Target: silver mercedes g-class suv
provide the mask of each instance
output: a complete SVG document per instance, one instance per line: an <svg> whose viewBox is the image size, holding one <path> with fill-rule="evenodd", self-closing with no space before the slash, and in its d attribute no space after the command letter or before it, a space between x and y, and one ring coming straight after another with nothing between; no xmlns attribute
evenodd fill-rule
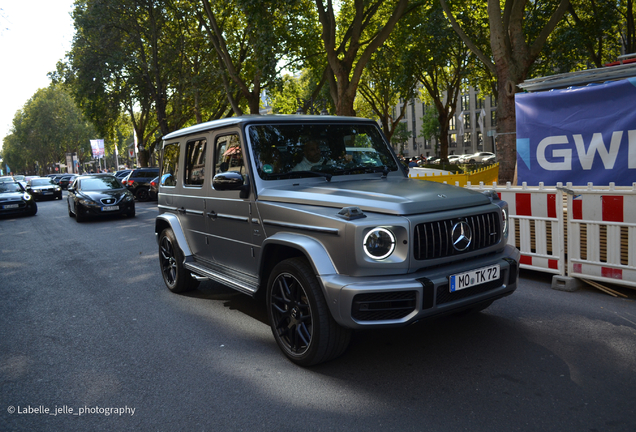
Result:
<svg viewBox="0 0 636 432"><path fill-rule="evenodd" d="M158 198L159 213L155 223L161 271L167 287L175 293L196 288L200 280L211 279L251 296L263 294L274 338L285 355L296 364L311 365L330 360L345 352L353 330L377 327L404 326L427 317L482 310L495 300L510 294L517 288L519 251L508 243L508 205L493 192L485 194L444 184L411 179L374 121L358 117L295 116L244 116L211 121L168 134L164 137Z"/></svg>

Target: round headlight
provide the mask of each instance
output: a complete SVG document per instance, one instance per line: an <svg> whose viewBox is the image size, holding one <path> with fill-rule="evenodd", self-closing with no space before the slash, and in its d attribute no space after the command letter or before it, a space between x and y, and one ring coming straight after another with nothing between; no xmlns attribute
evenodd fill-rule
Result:
<svg viewBox="0 0 636 432"><path fill-rule="evenodd" d="M23 195L24 200L26 201L31 200L32 196L25 192Z"/></svg>
<svg viewBox="0 0 636 432"><path fill-rule="evenodd" d="M375 260L380 260L386 258L392 254L395 249L396 240L394 234L386 228L381 228L377 227L370 231L364 238L364 251L369 257Z"/></svg>

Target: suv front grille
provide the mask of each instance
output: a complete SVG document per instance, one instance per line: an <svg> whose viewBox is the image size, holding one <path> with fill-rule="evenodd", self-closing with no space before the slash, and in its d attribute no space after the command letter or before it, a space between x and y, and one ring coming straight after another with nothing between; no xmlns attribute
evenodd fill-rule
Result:
<svg viewBox="0 0 636 432"><path fill-rule="evenodd" d="M500 242L500 215L496 212L482 214L431 222L423 223L416 225L414 232L414 256L416 260L422 260L446 257L465 253L485 248L496 244ZM470 227L472 234L472 239L470 244L465 250L461 251L456 250L453 246L452 233L453 227L460 221L466 222Z"/></svg>

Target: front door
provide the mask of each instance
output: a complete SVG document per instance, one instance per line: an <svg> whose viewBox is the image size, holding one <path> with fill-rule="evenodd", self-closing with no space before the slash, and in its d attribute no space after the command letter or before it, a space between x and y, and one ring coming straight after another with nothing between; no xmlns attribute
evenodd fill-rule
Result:
<svg viewBox="0 0 636 432"><path fill-rule="evenodd" d="M206 256L222 267L228 269L234 269L251 276L256 276L258 259L260 253L261 233L260 221L257 215L255 207L252 203L253 196L251 192L246 198L242 198L239 191L219 191L211 187L211 199L206 210L207 225L210 238ZM246 184L248 178L246 161L239 131L232 129L217 132L214 138L214 174L230 171L235 171L242 175Z"/></svg>

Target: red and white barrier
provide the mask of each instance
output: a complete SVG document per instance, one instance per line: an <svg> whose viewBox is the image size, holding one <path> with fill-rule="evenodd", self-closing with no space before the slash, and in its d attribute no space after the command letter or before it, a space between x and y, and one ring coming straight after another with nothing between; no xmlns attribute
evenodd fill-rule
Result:
<svg viewBox="0 0 636 432"><path fill-rule="evenodd" d="M616 187L612 184L608 187L595 187L590 183L587 188L577 188L567 184L568 194L568 276L582 278L636 287L636 183L631 187Z"/></svg>
<svg viewBox="0 0 636 432"><path fill-rule="evenodd" d="M636 183L631 187L616 187L612 184L607 187L594 187L591 183L586 187L573 187L569 182L565 189L560 183L555 187L546 187L542 184L537 187L529 187L524 183L521 187L499 186L495 183L491 186L472 186L469 182L467 188L479 190L494 190L509 204L510 230L508 243L513 245L521 251L520 267L551 273L556 275L574 277L636 287ZM567 193L567 201L564 206L564 193ZM564 239L567 231L567 246ZM567 214L567 225L563 222Z"/></svg>
<svg viewBox="0 0 636 432"><path fill-rule="evenodd" d="M505 186L497 186L495 182L491 187L486 187L482 184L477 187L473 187L469 184L465 187L480 190L494 190L509 206L510 229L508 243L518 248L521 253L520 267L535 270L551 273L563 276L566 270L564 243L563 192L560 184L556 187L546 187L542 184L536 188L530 188L524 183L522 187L513 186L509 183Z"/></svg>

